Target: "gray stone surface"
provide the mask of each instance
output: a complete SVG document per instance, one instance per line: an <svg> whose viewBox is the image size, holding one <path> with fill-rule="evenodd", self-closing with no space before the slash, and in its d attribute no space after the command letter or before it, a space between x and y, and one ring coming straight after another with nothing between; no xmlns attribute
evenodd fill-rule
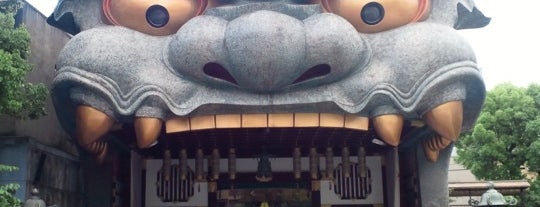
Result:
<svg viewBox="0 0 540 207"><path fill-rule="evenodd" d="M234 1L234 5L210 9L204 14L190 20L173 35L156 37L118 26L103 25L96 18L95 7L100 1L65 0L71 2L76 22L83 31L72 38L59 56L57 73L53 87L54 98L61 122L67 130L72 130L74 125L73 110L79 104L90 105L105 112L122 122L129 122L136 116L157 117L163 119L173 116L210 114L292 112L329 112L358 114L368 116L399 113L410 119L420 118L427 111L447 101L461 100L464 104L464 129L470 128L477 117L485 96L485 89L472 49L453 27L458 19L457 4L461 3L468 8L474 7L473 1L451 0L434 0L431 16L424 22L413 23L379 33L367 34L358 33L346 20L334 14L323 13L319 5L296 5L291 1ZM435 166L422 162L420 171L427 173L425 182L446 176L442 171L449 166L445 154ZM440 182L431 189L422 189L422 199L434 199L435 205L447 203L446 184ZM321 65L331 69L304 81L296 82L302 75ZM206 67L213 64L214 75L210 75ZM227 79L223 75L230 75L234 81Z"/></svg>
<svg viewBox="0 0 540 207"><path fill-rule="evenodd" d="M419 174L420 180L419 179L422 207L436 207L447 206L449 205L448 190L448 168L453 147L453 144L440 152L439 158L438 162L434 163L427 160L424 155L423 149L419 146L417 149L418 165Z"/></svg>
<svg viewBox="0 0 540 207"><path fill-rule="evenodd" d="M329 13L317 14L303 20L274 11L266 11L248 12L229 22L215 13L211 16L203 15L195 18L182 27L177 34L163 37L154 37L117 26L98 26L84 31L74 37L65 48L59 59L58 65L60 69L55 80L59 96L73 105L84 103L99 108L120 120L129 120L134 114L164 118L175 115L251 112L292 112L296 111L339 112L373 115L389 113L379 109L381 105L392 107L391 113L402 113L411 118L419 117L426 111L446 101L464 100L466 109L471 111L465 119L465 128L469 127L475 119L483 99L484 87L475 63L474 53L469 46L454 29L447 24L438 24L444 19L439 13L456 13L452 6L435 2L433 21L414 23L387 31L368 35L356 33L351 25L341 18ZM227 70L238 83L232 83L204 74L203 67L209 63L217 63ZM299 83L292 82L310 68L325 63L332 68L329 74ZM66 95L60 90L82 87L85 93L78 93L73 89ZM259 9L272 4L268 2L254 7ZM220 109L219 105L237 106ZM281 11L289 8L280 6Z"/></svg>

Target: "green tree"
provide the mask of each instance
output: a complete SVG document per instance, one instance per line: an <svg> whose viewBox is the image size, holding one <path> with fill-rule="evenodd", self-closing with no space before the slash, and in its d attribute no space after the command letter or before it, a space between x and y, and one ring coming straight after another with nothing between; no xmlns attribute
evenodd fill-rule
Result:
<svg viewBox="0 0 540 207"><path fill-rule="evenodd" d="M5 114L20 119L28 118L34 119L45 114L44 106L47 90L42 84L34 84L26 82L25 78L26 74L32 70L32 65L28 63L30 35L24 26L16 26L14 17L17 10L21 8L22 4L21 0L4 0L0 2L0 114Z"/></svg>
<svg viewBox="0 0 540 207"><path fill-rule="evenodd" d="M17 207L21 206L21 201L17 198L14 195L15 191L20 187L18 184L7 184L3 185L0 185L0 206L5 207ZM18 168L13 166L4 165L0 164L0 173L11 172L18 170Z"/></svg>
<svg viewBox="0 0 540 207"><path fill-rule="evenodd" d="M527 88L522 88L507 84L502 84L487 93L485 103L475 126L472 131L463 135L456 144L458 157L457 162L462 164L474 174L477 178L487 180L499 180L522 179L530 178L531 187L528 195L521 198L523 206L540 206L540 182L534 175L531 179L529 172L537 175L540 169L540 85L531 85Z"/></svg>
<svg viewBox="0 0 540 207"><path fill-rule="evenodd" d="M23 3L21 0L0 0L0 114L8 115L19 119L23 119L27 118L34 119L45 114L44 103L47 93L46 88L41 84L35 85L31 83L27 83L25 79L26 74L32 70L32 65L28 62L30 37L25 27L15 25L15 13L22 7ZM0 206L5 207L17 207L21 206L21 201L14 196L15 191L21 186L11 183L10 184L0 185ZM0 173L12 172L18 170L18 167L0 164Z"/></svg>

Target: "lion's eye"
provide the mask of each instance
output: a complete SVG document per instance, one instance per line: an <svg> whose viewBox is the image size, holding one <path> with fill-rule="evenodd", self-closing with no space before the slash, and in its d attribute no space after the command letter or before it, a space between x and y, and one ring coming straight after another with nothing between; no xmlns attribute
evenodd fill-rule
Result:
<svg viewBox="0 0 540 207"><path fill-rule="evenodd" d="M329 12L334 13L341 16L350 22L359 32L368 33L373 33L388 30L394 28L413 22L420 21L426 18L429 13L430 5L430 0L322 0L322 4L325 10Z"/></svg>
<svg viewBox="0 0 540 207"><path fill-rule="evenodd" d="M123 26L145 33L152 35L169 35L174 33L185 23L192 18L202 13L206 6L206 0L103 0L103 13L106 21L110 24Z"/></svg>

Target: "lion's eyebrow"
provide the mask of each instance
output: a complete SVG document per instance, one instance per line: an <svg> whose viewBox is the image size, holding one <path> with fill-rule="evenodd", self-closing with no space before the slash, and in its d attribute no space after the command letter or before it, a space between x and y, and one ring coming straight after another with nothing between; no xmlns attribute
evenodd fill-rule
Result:
<svg viewBox="0 0 540 207"><path fill-rule="evenodd" d="M89 29L103 24L101 20L101 0L59 0L58 4L54 11L47 19L47 23L68 33L72 35L76 35L81 31Z"/></svg>
<svg viewBox="0 0 540 207"><path fill-rule="evenodd" d="M64 31L72 35L74 35L80 32L80 29L75 22L73 13L75 6L76 6L74 1L72 0L61 0L58 4L58 5L52 14L47 19L47 23Z"/></svg>
<svg viewBox="0 0 540 207"><path fill-rule="evenodd" d="M480 28L486 26L490 23L491 18L487 17L479 10L475 7L473 7L471 11L462 4L463 3L458 3L457 7L458 17L458 18L453 27L458 30L463 29L467 29Z"/></svg>

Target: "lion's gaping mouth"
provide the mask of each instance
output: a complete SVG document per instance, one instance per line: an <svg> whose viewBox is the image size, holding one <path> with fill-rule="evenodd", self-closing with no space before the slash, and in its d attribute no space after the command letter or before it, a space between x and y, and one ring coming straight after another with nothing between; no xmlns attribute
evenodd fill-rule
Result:
<svg viewBox="0 0 540 207"><path fill-rule="evenodd" d="M356 142L368 142L380 138L387 144L391 146L399 146L404 124L404 116L397 114L391 114L376 116L371 119L372 127L374 131L370 132L369 119L365 117L350 115L322 113L284 113L280 114L238 114L208 115L172 118L165 122L166 134L181 133L211 133L204 136L196 136L199 141L191 140L195 142L209 142L204 139L220 139L233 136L238 140L251 139L247 134L252 129L282 130L293 129L283 133L293 136L305 136L310 133L308 140L322 139L317 137L322 135L329 145L338 145L342 143L329 143L333 136L323 133L312 133L329 129L333 131L339 131L339 140L347 140L352 135ZM436 141L427 142L427 149L431 149L435 154L444 145L443 140L455 141L461 131L463 114L462 101L447 102L436 107L424 115L424 121L436 131L443 138ZM76 111L77 117L76 134L83 146L93 143L114 128L115 121L111 117L91 107L85 106L78 106ZM160 119L148 117L139 117L134 120L135 132L137 143L140 148L147 148L153 146L157 141L160 135L163 123ZM229 130L226 136L218 135L220 130ZM237 147L242 148L242 143L236 142ZM276 137L269 137L269 139L276 139ZM376 136L370 133L376 132ZM282 146L288 148L292 146ZM214 140L215 143L221 142Z"/></svg>

